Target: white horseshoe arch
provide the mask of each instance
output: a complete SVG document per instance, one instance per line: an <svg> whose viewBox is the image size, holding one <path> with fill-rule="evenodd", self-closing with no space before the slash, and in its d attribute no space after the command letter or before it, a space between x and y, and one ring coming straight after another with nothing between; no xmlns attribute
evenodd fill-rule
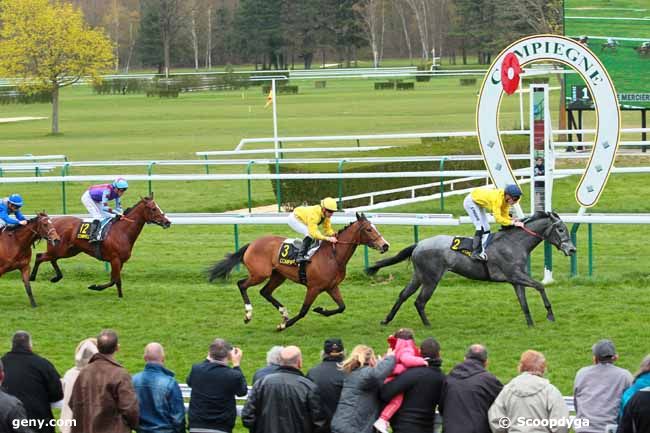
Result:
<svg viewBox="0 0 650 433"><path fill-rule="evenodd" d="M604 188L614 161L619 142L620 132L620 113L615 88L605 68L596 56L586 47L569 38L555 35L537 35L518 40L500 53L493 62L483 81L478 101L476 122L480 148L492 180L499 188L509 184L515 184L516 180L506 156L500 137L498 124L500 103L503 93L500 68L506 54L512 52L516 55L522 67L529 63L542 60L562 63L574 69L585 81L591 93L596 112L596 136L589 162L576 190L576 200L582 207L590 207L596 204Z"/></svg>

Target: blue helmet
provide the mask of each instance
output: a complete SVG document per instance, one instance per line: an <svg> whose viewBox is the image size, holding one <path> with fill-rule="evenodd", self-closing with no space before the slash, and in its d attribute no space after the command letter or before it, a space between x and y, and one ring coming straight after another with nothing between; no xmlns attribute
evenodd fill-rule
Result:
<svg viewBox="0 0 650 433"><path fill-rule="evenodd" d="M128 182L123 178L119 178L115 179L112 185L116 188L119 189L128 189Z"/></svg>
<svg viewBox="0 0 650 433"><path fill-rule="evenodd" d="M14 193L15 194L11 194L8 198L8 202L19 208L23 206L24 204L23 198L18 194Z"/></svg>
<svg viewBox="0 0 650 433"><path fill-rule="evenodd" d="M522 196L522 192L520 188L516 185L514 184L510 184L505 187L504 192L512 197L516 199L520 198Z"/></svg>

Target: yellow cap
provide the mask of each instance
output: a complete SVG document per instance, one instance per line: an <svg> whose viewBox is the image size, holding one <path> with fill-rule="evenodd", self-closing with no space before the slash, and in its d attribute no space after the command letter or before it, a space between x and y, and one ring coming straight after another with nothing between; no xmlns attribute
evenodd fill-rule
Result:
<svg viewBox="0 0 650 433"><path fill-rule="evenodd" d="M327 197L323 199L322 199L320 203L321 207L327 210L329 210L333 212L338 210L338 208L337 203L335 199L331 197Z"/></svg>

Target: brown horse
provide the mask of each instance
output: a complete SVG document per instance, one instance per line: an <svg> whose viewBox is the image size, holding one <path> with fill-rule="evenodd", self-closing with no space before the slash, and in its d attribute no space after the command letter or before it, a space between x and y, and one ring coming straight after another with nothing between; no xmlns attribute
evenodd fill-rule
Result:
<svg viewBox="0 0 650 433"><path fill-rule="evenodd" d="M106 238L100 246L101 257L97 257L97 251L95 245L86 239L79 239L77 235L83 222L80 218L69 216L53 218L53 223L63 242L56 246L48 245L47 252L37 254L35 264L30 279L34 281L41 263L50 261L57 275L49 281L56 282L62 279L63 275L57 263L58 259L72 257L82 252L103 261L110 262L111 266L111 282L101 285L90 285L88 289L100 291L115 285L117 286L118 296L122 298L121 268L130 258L133 246L141 232L145 223L153 223L168 228L171 224L153 198L144 197L134 207L127 209L122 217L117 217Z"/></svg>
<svg viewBox="0 0 650 433"><path fill-rule="evenodd" d="M211 282L218 278L225 278L238 263L242 262L248 270L250 276L237 282L245 307L245 324L252 319L252 306L247 291L249 287L257 285L269 279L259 293L276 308L282 316L282 322L277 326L278 332L291 326L307 314L312 304L321 292L327 292L338 306L335 310L326 310L319 306L312 311L325 316L341 313L346 309L340 292L339 285L346 275L346 266L359 244L367 245L384 253L388 250L389 244L370 221L362 214L357 213L357 220L338 232L336 244L324 241L306 269L307 281L307 291L300 311L295 317L290 318L287 309L276 299L272 296L273 291L288 278L295 282L299 282L298 267L280 264L278 256L282 243L287 238L276 236L265 236L246 245L234 253L226 255L225 259L213 265L208 271Z"/></svg>
<svg viewBox="0 0 650 433"><path fill-rule="evenodd" d="M32 293L29 277L32 252L32 247L35 242L41 239L46 239L50 242L54 243L58 243L60 239L56 230L53 226L52 221L46 213L39 213L37 216L29 220L25 226L19 226L14 229L7 229L0 231L0 276L13 270L20 269L26 292L32 307L36 307L36 303Z"/></svg>

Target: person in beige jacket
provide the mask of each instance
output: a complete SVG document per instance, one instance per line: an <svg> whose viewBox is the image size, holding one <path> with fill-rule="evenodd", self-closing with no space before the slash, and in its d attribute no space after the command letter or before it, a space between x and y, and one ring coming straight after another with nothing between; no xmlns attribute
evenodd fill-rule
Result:
<svg viewBox="0 0 650 433"><path fill-rule="evenodd" d="M73 419L72 412L68 405L75 382L81 370L88 365L89 361L94 354L98 352L97 347L97 338L89 338L80 342L75 351L75 366L67 371L62 379L62 383L64 395L60 418L63 421L68 421ZM60 427L61 433L71 433L70 423L66 422L61 422Z"/></svg>
<svg viewBox="0 0 650 433"><path fill-rule="evenodd" d="M532 350L528 350L522 354L518 369L520 374L504 387L488 411L488 417L492 433L567 433L569 425L569 412L560 391L546 379L543 376L546 370L546 361L543 354Z"/></svg>

